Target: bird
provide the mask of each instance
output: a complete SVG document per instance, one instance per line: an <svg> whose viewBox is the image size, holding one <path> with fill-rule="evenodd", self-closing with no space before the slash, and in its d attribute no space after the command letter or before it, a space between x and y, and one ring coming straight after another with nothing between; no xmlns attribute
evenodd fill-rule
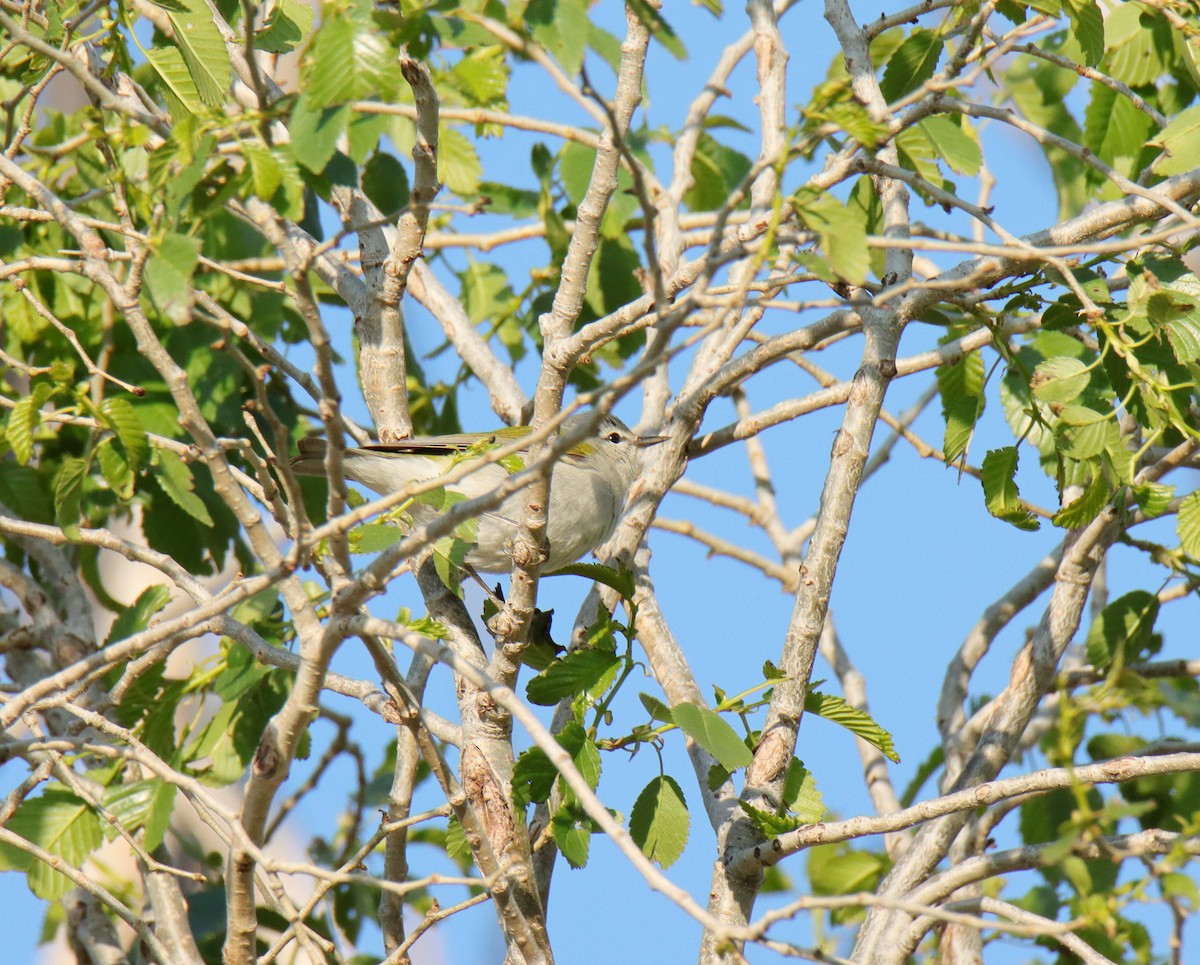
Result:
<svg viewBox="0 0 1200 965"><path fill-rule="evenodd" d="M590 436L584 438L560 457L552 469L547 528L549 555L542 565L543 572L557 571L592 552L612 535L633 483L642 471L641 451L665 441L665 436L638 436L613 414L603 415ZM381 495L389 495L412 483L431 480L447 472L452 466L476 464L479 468L444 489L467 499L491 492L511 474L501 463L485 461L486 449L507 446L530 434L530 427L518 426L483 432L409 438L393 444L347 448L343 463L344 476ZM461 562L480 572L499 573L511 571L513 561L508 549L521 521L525 503L522 491L507 495L497 507L480 515L475 526L459 527L470 547ZM299 455L290 462L297 474L325 476L326 441L318 437L299 441ZM419 499L408 511L415 523L429 521L438 511ZM595 417L590 412L578 412L565 419L561 431L566 435ZM529 449L521 449L517 455L527 457Z"/></svg>

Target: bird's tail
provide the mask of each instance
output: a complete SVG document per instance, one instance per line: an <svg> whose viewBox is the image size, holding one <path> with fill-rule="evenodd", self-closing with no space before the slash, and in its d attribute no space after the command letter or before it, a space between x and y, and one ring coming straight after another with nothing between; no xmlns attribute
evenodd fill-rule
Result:
<svg viewBox="0 0 1200 965"><path fill-rule="evenodd" d="M291 459L291 465L294 472L301 475L311 475L320 476L325 474L325 464L326 442L323 438L308 437L300 439L298 443L299 455Z"/></svg>

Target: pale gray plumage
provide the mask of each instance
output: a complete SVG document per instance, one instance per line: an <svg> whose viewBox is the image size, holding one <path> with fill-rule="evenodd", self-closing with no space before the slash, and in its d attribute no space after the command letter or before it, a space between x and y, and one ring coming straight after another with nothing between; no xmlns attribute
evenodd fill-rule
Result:
<svg viewBox="0 0 1200 965"><path fill-rule="evenodd" d="M641 470L640 449L663 441L663 437L639 437L612 414L603 417L594 433L563 455L553 468L548 519L549 557L542 567L544 573L559 569L590 553L612 534L628 493ZM345 476L384 496L413 482L430 480L446 472L456 457L482 442L508 445L530 430L521 427L489 433L469 433L432 437L415 437L396 444L347 449L343 465ZM508 572L513 563L505 548L517 530L526 499L520 490L506 497L496 509L479 516L476 539L464 562L483 572ZM479 468L446 489L470 498L492 491L510 475L503 466L471 457L464 464L477 463ZM325 475L325 441L318 438L300 441L300 455L291 462L294 470L300 474ZM562 433L567 434L591 417L591 413L576 413L563 422ZM418 504L409 511L418 522L435 511Z"/></svg>

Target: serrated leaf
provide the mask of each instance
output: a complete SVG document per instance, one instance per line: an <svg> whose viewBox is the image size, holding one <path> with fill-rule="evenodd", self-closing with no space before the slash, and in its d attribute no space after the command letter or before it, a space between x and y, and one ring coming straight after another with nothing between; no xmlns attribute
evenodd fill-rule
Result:
<svg viewBox="0 0 1200 965"><path fill-rule="evenodd" d="M665 723L674 723L674 716L670 707L662 701L651 695L643 692L638 695L643 706L648 712L652 719Z"/></svg>
<svg viewBox="0 0 1200 965"><path fill-rule="evenodd" d="M224 101L231 74L231 60L211 11L204 0L175 0L166 12L174 28L174 38L195 86L200 102L214 108Z"/></svg>
<svg viewBox="0 0 1200 965"><path fill-rule="evenodd" d="M1187 496L1181 501L1177 521L1177 530L1183 551L1194 560L1200 560L1200 491L1196 491Z"/></svg>
<svg viewBox="0 0 1200 965"><path fill-rule="evenodd" d="M389 153L380 151L376 153L367 161L362 174L362 186L369 199L386 215L394 215L402 211L409 202L410 190L407 172L403 165Z"/></svg>
<svg viewBox="0 0 1200 965"><path fill-rule="evenodd" d="M683 61L687 59L687 52L685 47L676 32L662 16L659 6L650 3L645 0L629 0L628 6L650 30L653 37L670 53L678 60Z"/></svg>
<svg viewBox="0 0 1200 965"><path fill-rule="evenodd" d="M1140 156L1153 129L1153 121L1127 98L1105 86L1097 85L1092 88L1092 96L1085 113L1084 144L1102 160L1122 171L1133 173L1133 161Z"/></svg>
<svg viewBox="0 0 1200 965"><path fill-rule="evenodd" d="M665 869L675 863L682 854L688 840L690 819L682 789L673 778L664 775L654 778L640 793L631 811L629 829L631 835L645 855Z"/></svg>
<svg viewBox="0 0 1200 965"><path fill-rule="evenodd" d="M921 85L933 76L943 48L943 42L934 32L923 29L916 29L905 39L888 60L880 85L881 92L888 102L893 102Z"/></svg>
<svg viewBox="0 0 1200 965"><path fill-rule="evenodd" d="M599 750L596 744L578 722L572 721L565 725L555 737L556 741L570 754L575 765L590 787L594 789L598 786L601 775L601 760Z"/></svg>
<svg viewBox="0 0 1200 965"><path fill-rule="evenodd" d="M1016 446L988 451L981 467L982 482L987 510L994 516L1024 530L1037 530L1041 524L1021 503L1015 479L1019 456Z"/></svg>
<svg viewBox="0 0 1200 965"><path fill-rule="evenodd" d="M1089 662L1099 670L1105 670L1119 657L1125 665L1137 659L1150 643L1160 606L1158 596L1147 591L1137 590L1124 595L1106 606L1089 630L1086 647Z"/></svg>
<svg viewBox="0 0 1200 965"><path fill-rule="evenodd" d="M352 529L348 535L349 547L351 552L357 554L366 554L377 553L393 545L404 537L404 532L397 526L387 523L364 523Z"/></svg>
<svg viewBox="0 0 1200 965"><path fill-rule="evenodd" d="M870 254L866 242L866 229L861 209L850 209L834 196L826 193L818 193L805 189L791 199L793 209L804 224L818 234L822 250L839 276L851 284L862 284L870 267Z"/></svg>
<svg viewBox="0 0 1200 965"><path fill-rule="evenodd" d="M129 832L144 828L142 843L147 851L154 851L162 841L169 823L177 789L175 785L161 781L139 781L128 784L116 784L105 789L104 804ZM115 828L109 836L115 835Z"/></svg>
<svg viewBox="0 0 1200 965"><path fill-rule="evenodd" d="M351 116L350 107L344 106L320 107L306 96L301 96L294 107L289 127L293 156L296 162L315 174L322 173L336 153L338 140L344 132Z"/></svg>
<svg viewBox="0 0 1200 965"><path fill-rule="evenodd" d="M587 865L590 849L591 830L576 818L574 807L564 807L555 812L551 820L551 833L558 848L563 857L573 869L581 869Z"/></svg>
<svg viewBox="0 0 1200 965"><path fill-rule="evenodd" d="M827 845L809 850L808 870L813 893L823 896L852 894L859 891L872 892L880 876L887 866L887 860L884 856L864 851L844 850L836 845Z"/></svg>
<svg viewBox="0 0 1200 965"><path fill-rule="evenodd" d="M534 704L550 706L562 699L584 692L600 681L605 674L619 662L619 658L609 650L581 648L569 651L566 655L550 664L543 672L529 681L526 689L528 699Z"/></svg>
<svg viewBox="0 0 1200 965"><path fill-rule="evenodd" d="M691 211L713 211L721 208L752 168L752 161L743 154L721 143L707 133L701 133L690 167L694 184L685 197L685 203Z"/></svg>
<svg viewBox="0 0 1200 965"><path fill-rule="evenodd" d="M143 590L133 604L129 605L117 616L105 640L105 646L117 642L144 630L148 627L152 617L163 609L171 601L171 591L166 585L156 584Z"/></svg>
<svg viewBox="0 0 1200 965"><path fill-rule="evenodd" d="M1153 170L1160 175L1167 177L1191 170L1195 165L1195 159L1200 153L1200 105L1189 107L1174 117L1169 124L1150 141L1149 145L1161 147L1163 152L1153 163Z"/></svg>
<svg viewBox="0 0 1200 965"><path fill-rule="evenodd" d="M793 757L788 772L783 793L783 803L790 813L804 823L813 823L823 819L826 809L814 776L798 759Z"/></svg>
<svg viewBox="0 0 1200 965"><path fill-rule="evenodd" d="M738 801L740 806L762 834L769 838L778 836L797 829L807 822L795 815L789 814L779 814L754 807L743 801Z"/></svg>
<svg viewBox="0 0 1200 965"><path fill-rule="evenodd" d="M131 467L135 472L141 469L149 454L149 446L147 434L141 423L135 408L128 400L120 397L110 397L101 405L101 412L108 425L114 432L124 450Z"/></svg>
<svg viewBox="0 0 1200 965"><path fill-rule="evenodd" d="M271 10L269 16L255 36L254 45L256 50L279 54L288 53L299 47L312 29L314 18L314 12L312 8L299 0L279 0Z"/></svg>
<svg viewBox="0 0 1200 965"><path fill-rule="evenodd" d="M534 746L521 753L514 765L513 776L513 793L515 802L521 807L527 804L545 802L551 794L558 772L544 751Z"/></svg>
<svg viewBox="0 0 1200 965"><path fill-rule="evenodd" d="M596 563L575 563L556 570L553 575L574 575L581 576L609 587L619 593L623 599L632 600L635 592L634 574L619 562L617 568L615 568Z"/></svg>
<svg viewBox="0 0 1200 965"><path fill-rule="evenodd" d="M1169 344L1176 359L1180 364L1187 365L1200 359L1200 322L1191 317L1170 319L1165 324L1165 330Z"/></svg>
<svg viewBox="0 0 1200 965"><path fill-rule="evenodd" d="M1139 507L1148 518L1155 518L1162 515L1169 507L1175 493L1175 486L1156 483L1143 483L1131 487L1132 494Z"/></svg>
<svg viewBox="0 0 1200 965"><path fill-rule="evenodd" d="M193 114L203 111L205 106L183 56L179 49L173 46L168 46L146 50L147 60L156 71L168 90L185 110Z"/></svg>
<svg viewBox="0 0 1200 965"><path fill-rule="evenodd" d="M1092 480L1076 499L1056 512L1052 520L1053 525L1067 529L1075 529L1090 523L1105 508L1112 493L1111 487L1102 473L1096 472Z"/></svg>
<svg viewBox="0 0 1200 965"><path fill-rule="evenodd" d="M1105 54L1105 36L1103 16L1094 0L1063 0L1063 7L1071 21L1071 32L1078 43L1084 55L1086 66L1096 67Z"/></svg>
<svg viewBox="0 0 1200 965"><path fill-rule="evenodd" d="M135 477L131 466L115 444L114 439L110 437L101 442L95 452L96 460L106 481L117 496L124 500L133 498Z"/></svg>
<svg viewBox="0 0 1200 965"><path fill-rule="evenodd" d="M1038 365L1034 372L1031 382L1033 396L1040 401L1047 402L1064 403L1071 402L1080 395L1087 386L1089 379L1088 366L1079 359L1062 356L1057 356L1046 360Z"/></svg>
<svg viewBox="0 0 1200 965"><path fill-rule="evenodd" d="M68 456L63 459L55 484L55 513L57 524L69 532L76 528L81 516L80 505L84 483L89 470L89 461L76 457Z"/></svg>
<svg viewBox="0 0 1200 965"><path fill-rule="evenodd" d="M362 6L345 16L327 17L315 35L309 50L302 86L305 96L316 109L345 105L352 100L388 94L397 88L395 50L390 46L384 33L366 16L359 15Z"/></svg>
<svg viewBox="0 0 1200 965"><path fill-rule="evenodd" d="M7 830L57 856L73 867L80 867L103 842L98 815L90 806L60 785L49 785L40 797L27 799L6 822ZM27 871L30 889L40 898L53 901L62 897L75 886L71 880L53 870L45 863L10 845L0 845L0 857L8 867Z"/></svg>
<svg viewBox="0 0 1200 965"><path fill-rule="evenodd" d="M946 426L943 446L946 464L952 464L966 451L978 420L984 410L984 396L983 391L985 372L982 356L976 352L965 356L955 364L939 366L936 376Z"/></svg>
<svg viewBox="0 0 1200 965"><path fill-rule="evenodd" d="M482 173L482 165L475 147L470 140L457 129L443 126L439 134L439 177L453 192L461 197L472 197L478 192Z"/></svg>
<svg viewBox="0 0 1200 965"><path fill-rule="evenodd" d="M174 321L184 324L188 319L193 297L193 279L201 248L200 239L177 233L168 233L154 249L145 267L145 278L157 306L162 313Z"/></svg>
<svg viewBox="0 0 1200 965"><path fill-rule="evenodd" d="M982 154L978 143L958 122L944 115L935 115L920 122L920 126L939 155L954 172L967 176L977 176L982 164Z"/></svg>
<svg viewBox="0 0 1200 965"><path fill-rule="evenodd" d="M472 856L472 851L463 827L456 817L451 816L448 821L446 833L446 852L450 858L460 861L468 861Z"/></svg>
<svg viewBox="0 0 1200 965"><path fill-rule="evenodd" d="M578 73L582 65L588 31L587 5L585 0L533 0L525 7L523 18L534 39L554 56L567 74L573 76Z"/></svg>
<svg viewBox="0 0 1200 965"><path fill-rule="evenodd" d="M156 453L156 460L159 471L154 478L162 490L177 506L203 525L210 527L214 525L210 514L202 499L194 491L194 477L191 469L179 456L169 450L159 449Z"/></svg>
<svg viewBox="0 0 1200 965"><path fill-rule="evenodd" d="M805 703L805 710L846 728L856 735L874 746L895 763L900 762L891 734L883 728L867 713L851 705L843 698L810 690Z"/></svg>
<svg viewBox="0 0 1200 965"><path fill-rule="evenodd" d="M34 443L33 436L34 430L39 420L38 412L40 405L35 396L31 395L19 399L11 412L6 427L6 438L20 465L26 465L32 459Z"/></svg>
<svg viewBox="0 0 1200 965"><path fill-rule="evenodd" d="M727 770L731 772L739 768L746 767L753 761L753 755L744 742L727 722L709 708L689 703L682 703L675 706L672 711L675 723L692 739L714 757Z"/></svg>

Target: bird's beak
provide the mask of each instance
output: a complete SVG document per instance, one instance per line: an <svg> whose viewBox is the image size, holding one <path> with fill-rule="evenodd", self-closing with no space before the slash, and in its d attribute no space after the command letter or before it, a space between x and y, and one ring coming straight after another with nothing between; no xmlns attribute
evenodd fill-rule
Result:
<svg viewBox="0 0 1200 965"><path fill-rule="evenodd" d="M639 436L634 441L634 445L640 448L646 448L657 445L668 440L669 436Z"/></svg>

